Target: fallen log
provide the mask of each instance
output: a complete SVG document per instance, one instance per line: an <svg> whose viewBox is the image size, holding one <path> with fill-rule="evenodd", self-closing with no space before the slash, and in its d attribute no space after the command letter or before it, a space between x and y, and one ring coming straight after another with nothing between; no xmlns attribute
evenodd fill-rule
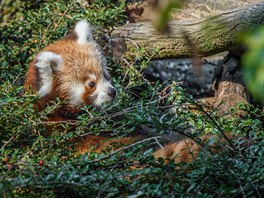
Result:
<svg viewBox="0 0 264 198"><path fill-rule="evenodd" d="M127 58L136 58L140 49L144 49L144 51L154 59L182 58L187 57L191 57L195 54L202 57L212 55L224 51L235 50L240 47L239 36L242 32L252 30L257 27L264 24L264 2L255 4L233 10L226 11L222 13L211 16L204 19L184 20L174 20L169 23L169 27L170 31L166 34L160 33L154 29L151 22L145 22L128 24L124 26L119 27L111 33L112 40L110 42L111 50L114 56L120 58L120 54L124 55Z"/></svg>

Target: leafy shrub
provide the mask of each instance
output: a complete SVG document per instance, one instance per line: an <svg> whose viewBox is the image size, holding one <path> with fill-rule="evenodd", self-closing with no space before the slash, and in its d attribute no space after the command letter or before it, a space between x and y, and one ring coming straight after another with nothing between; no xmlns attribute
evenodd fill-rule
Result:
<svg viewBox="0 0 264 198"><path fill-rule="evenodd" d="M245 36L245 43L248 49L244 55L243 58L243 65L245 76L245 80L249 89L254 97L255 98L264 105L264 81L263 77L264 73L263 51L264 49L263 47L264 41L263 37L264 33L264 27L259 27L249 35Z"/></svg>
<svg viewBox="0 0 264 198"><path fill-rule="evenodd" d="M204 106L198 104L175 83L168 85L150 82L146 79L142 73L148 62L147 57L121 65L110 58L109 63L113 77L113 82L119 93L115 103L110 106L105 106L99 111L90 107L83 108L83 112L76 121L56 123L59 127L46 122L48 114L61 104L57 101L42 112L38 112L33 108L38 96L24 92L22 86L26 70L33 55L48 44L66 34L77 20L85 18L97 27L97 39L101 41L102 31L124 22L124 4L109 0L101 1L97 0L90 4L81 4L75 1L52 1L40 3L36 7L24 6L18 18L10 19L1 30L1 62L0 111L0 164L0 192L3 197L23 196L64 197L84 197L88 195L92 197L123 197L127 196L134 197L191 197L195 196L202 197L261 196L264 192L263 136L264 116L262 111L252 106L239 106L246 113L239 118L235 117L225 118L216 116L215 109L204 110ZM196 137L205 133L213 133L221 136L224 131L247 137L238 139L232 143L222 145L221 152L216 154L209 152L207 145L197 158L191 164L181 163L177 164L171 161L166 165L162 159L155 160L152 155L152 147L157 145L157 141L161 144L172 137L178 138L180 134ZM87 134L102 134L110 136L127 136L136 133L146 133L146 139L129 147L124 148L115 153L106 150L104 154L91 152L84 155L77 155L70 140L76 137ZM192 111L187 107L186 103L195 104L197 111ZM53 129L52 134L47 130L47 126ZM78 126L73 131L71 124Z"/></svg>

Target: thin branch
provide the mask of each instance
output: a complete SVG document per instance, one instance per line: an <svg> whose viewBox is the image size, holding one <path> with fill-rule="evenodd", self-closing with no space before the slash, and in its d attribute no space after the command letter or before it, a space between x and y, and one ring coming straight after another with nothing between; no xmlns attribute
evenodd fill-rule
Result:
<svg viewBox="0 0 264 198"><path fill-rule="evenodd" d="M14 134L1 148L0 150L4 149L7 145L8 144L15 138L16 134Z"/></svg>
<svg viewBox="0 0 264 198"><path fill-rule="evenodd" d="M148 141L155 140L159 138L161 138L161 136L155 136L157 137L153 137L142 140L129 145L116 150L117 151L114 151L109 154L104 156L90 161L90 163L97 162L101 161L102 160L106 159L120 152L128 149L132 147L143 143Z"/></svg>
<svg viewBox="0 0 264 198"><path fill-rule="evenodd" d="M67 13L72 7L76 2L74 0L68 7L66 11L65 9L65 11L61 16L57 23L56 22L54 29L53 27L53 31L55 31L61 22L64 17L65 19L65 16Z"/></svg>
<svg viewBox="0 0 264 198"><path fill-rule="evenodd" d="M186 133L177 131L177 133L186 137L192 140L196 143L204 148L206 148L208 151L209 152L212 154L213 154L213 152L210 147L211 146L206 146L208 145L201 143L203 142L199 140L191 135L190 135ZM204 129L202 129L197 133L199 133Z"/></svg>
<svg viewBox="0 0 264 198"><path fill-rule="evenodd" d="M165 149L158 140L159 139L155 138L156 143L164 150Z"/></svg>
<svg viewBox="0 0 264 198"><path fill-rule="evenodd" d="M194 103L198 108L198 110L202 111L212 122L219 131L221 134L226 140L230 145L234 151L238 151L237 150L233 144L226 135L217 122L213 119L209 113L205 111L201 105L194 100L190 98L186 97L188 99Z"/></svg>
<svg viewBox="0 0 264 198"><path fill-rule="evenodd" d="M73 125L78 121L76 120L62 120L58 121L44 121L41 123L48 125L52 125L56 124L67 123Z"/></svg>

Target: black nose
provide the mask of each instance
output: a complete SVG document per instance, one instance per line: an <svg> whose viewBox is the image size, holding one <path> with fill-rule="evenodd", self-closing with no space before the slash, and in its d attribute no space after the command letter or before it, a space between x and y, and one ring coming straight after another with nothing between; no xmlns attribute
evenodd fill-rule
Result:
<svg viewBox="0 0 264 198"><path fill-rule="evenodd" d="M113 100L116 96L116 89L111 87L108 92L108 94Z"/></svg>

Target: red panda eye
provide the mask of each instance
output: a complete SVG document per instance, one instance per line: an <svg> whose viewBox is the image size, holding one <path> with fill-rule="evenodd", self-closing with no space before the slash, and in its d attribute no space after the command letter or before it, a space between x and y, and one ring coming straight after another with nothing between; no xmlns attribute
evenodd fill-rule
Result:
<svg viewBox="0 0 264 198"><path fill-rule="evenodd" d="M93 82L89 82L89 84L88 84L90 88L91 88L95 87L95 83Z"/></svg>

